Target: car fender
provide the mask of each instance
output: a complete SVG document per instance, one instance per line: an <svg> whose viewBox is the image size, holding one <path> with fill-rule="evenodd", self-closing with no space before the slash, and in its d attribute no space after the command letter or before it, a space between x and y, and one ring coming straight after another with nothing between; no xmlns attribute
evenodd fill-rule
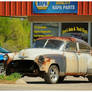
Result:
<svg viewBox="0 0 92 92"><path fill-rule="evenodd" d="M45 71L47 74L49 67L53 64L54 64L58 65L60 72L61 73L65 73L66 69L66 65L65 58L63 55L57 54L47 54L42 56L46 59L45 60L42 64L38 63L38 58L36 59L36 63L37 62L40 69L40 71Z"/></svg>

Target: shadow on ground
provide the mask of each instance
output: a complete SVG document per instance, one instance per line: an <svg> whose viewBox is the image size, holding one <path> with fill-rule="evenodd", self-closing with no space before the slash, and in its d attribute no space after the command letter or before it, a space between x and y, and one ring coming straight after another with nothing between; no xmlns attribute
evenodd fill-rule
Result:
<svg viewBox="0 0 92 92"><path fill-rule="evenodd" d="M66 80L61 83L56 83L59 84L72 84L85 83L91 83L88 81L80 81L76 80L78 81L72 80ZM48 84L44 81L38 81L32 82L34 81L30 82L25 82L28 84Z"/></svg>

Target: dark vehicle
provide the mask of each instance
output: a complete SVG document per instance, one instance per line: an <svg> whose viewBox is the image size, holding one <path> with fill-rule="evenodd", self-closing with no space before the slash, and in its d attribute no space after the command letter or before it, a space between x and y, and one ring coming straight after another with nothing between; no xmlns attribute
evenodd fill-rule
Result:
<svg viewBox="0 0 92 92"><path fill-rule="evenodd" d="M4 71L5 73L4 66L5 62L7 62L7 61L9 57L8 58L8 53L9 53L11 52L5 49L0 47L0 73L1 75Z"/></svg>
<svg viewBox="0 0 92 92"><path fill-rule="evenodd" d="M8 53L12 53L11 52L5 49L0 47L0 53L6 53L4 54Z"/></svg>

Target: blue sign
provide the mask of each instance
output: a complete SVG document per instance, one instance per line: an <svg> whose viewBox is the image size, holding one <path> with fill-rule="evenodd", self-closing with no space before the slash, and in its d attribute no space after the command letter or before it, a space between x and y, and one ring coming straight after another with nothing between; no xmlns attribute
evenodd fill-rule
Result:
<svg viewBox="0 0 92 92"><path fill-rule="evenodd" d="M39 1L37 2L33 2L33 13L77 13L78 5L78 3L76 2L71 2L73 1L67 2L49 2L43 1Z"/></svg>

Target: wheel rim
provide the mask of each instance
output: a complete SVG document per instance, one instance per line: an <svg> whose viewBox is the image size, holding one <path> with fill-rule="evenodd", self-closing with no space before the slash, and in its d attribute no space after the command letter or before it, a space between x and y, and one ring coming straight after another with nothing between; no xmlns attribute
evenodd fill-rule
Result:
<svg viewBox="0 0 92 92"><path fill-rule="evenodd" d="M50 79L54 82L56 82L58 79L58 72L57 67L51 67L50 70Z"/></svg>

